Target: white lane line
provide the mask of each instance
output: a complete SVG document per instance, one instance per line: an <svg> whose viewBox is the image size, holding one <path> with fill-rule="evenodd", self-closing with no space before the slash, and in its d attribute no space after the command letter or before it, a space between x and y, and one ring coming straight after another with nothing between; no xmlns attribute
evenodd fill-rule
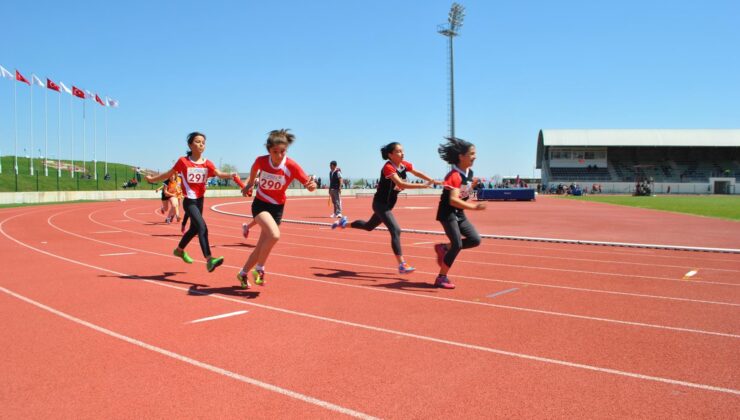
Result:
<svg viewBox="0 0 740 420"><path fill-rule="evenodd" d="M292 398L330 410L358 418L369 419L374 419L375 417L321 400L313 397L283 388L264 382L212 365L182 355L147 343L113 331L73 316L16 293L0 286L0 291L25 302L63 318L101 333L134 345L191 365L252 385Z"/></svg>
<svg viewBox="0 0 740 420"><path fill-rule="evenodd" d="M427 336L363 324L296 311L242 300L222 295L203 292L189 288L166 284L132 275L96 266L41 250L10 236L3 228L4 223L21 215L16 215L0 222L0 231L4 236L22 246L43 254L75 264L121 276L139 278L144 282L162 287L166 287L185 292L203 295L222 300L265 309L296 316L394 335L398 335L430 342L491 353L544 363L633 378L711 391L740 395L740 390L641 374L637 373L595 366L514 352L477 345L458 342ZM54 225L50 220L55 216L50 216L46 221L56 229L74 236L85 238L81 235L66 231ZM123 248L127 247L120 245L116 245ZM89 238L93 241L102 242ZM88 218L92 221L90 214Z"/></svg>
<svg viewBox="0 0 740 420"><path fill-rule="evenodd" d="M458 275L457 277L483 281L542 287L590 293L609 294L641 298L658 299L683 302L731 306L740 306L740 303L702 300L665 296L582 288L535 283L521 281ZM493 305L499 307L561 316L572 317L656 328L740 338L738 335L691 329L633 322L602 318L589 317L567 313L544 311L528 308ZM386 269L388 267L353 263L307 257L302 257L272 252L271 255L327 263L334 263L365 268ZM54 228L67 234L95 242L125 249L135 249L130 247L83 236L63 229L51 223ZM476 302L430 296L394 291L386 292L399 293L419 298L439 299L468 304L481 304ZM299 279L336 285L344 287L355 287L369 289L366 287L295 276L279 273L274 273L285 276ZM153 255L170 257L170 255L138 249L139 251ZM125 232L147 237L152 235L131 230ZM91 216L87 216L90 221L102 226L109 226L94 220ZM418 271L414 273L435 275L437 273ZM369 290L380 292L387 291L371 287ZM224 265L225 267L240 268L235 266ZM165 239L169 241L179 241L171 239Z"/></svg>
<svg viewBox="0 0 740 420"><path fill-rule="evenodd" d="M127 219L125 220L114 220L114 222L129 222L131 221Z"/></svg>
<svg viewBox="0 0 740 420"><path fill-rule="evenodd" d="M98 234L115 233L121 233L121 231L119 230L110 230L108 231L101 231L91 232L94 234Z"/></svg>
<svg viewBox="0 0 740 420"><path fill-rule="evenodd" d="M435 244L438 242L433 242L434 241L430 242L420 242L414 243L411 245L422 245Z"/></svg>
<svg viewBox="0 0 740 420"><path fill-rule="evenodd" d="M213 316L194 320L186 323L191 324L209 321L235 316L247 313L249 311L243 310L239 311L237 311L220 315Z"/></svg>
<svg viewBox="0 0 740 420"><path fill-rule="evenodd" d="M512 292L519 290L518 288L513 288L505 290L499 292L487 295L486 297L492 298L495 297Z"/></svg>
<svg viewBox="0 0 740 420"><path fill-rule="evenodd" d="M114 256L130 255L134 255L137 253L135 252L124 252L120 253L114 253L104 254L100 254L101 257Z"/></svg>

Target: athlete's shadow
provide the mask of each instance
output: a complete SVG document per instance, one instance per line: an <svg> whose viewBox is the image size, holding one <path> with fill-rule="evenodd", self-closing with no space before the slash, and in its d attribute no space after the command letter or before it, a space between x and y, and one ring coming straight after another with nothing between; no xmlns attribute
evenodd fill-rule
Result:
<svg viewBox="0 0 740 420"><path fill-rule="evenodd" d="M235 248L239 248L243 247L250 248L255 248L257 244L248 244L243 242L239 242L239 243L228 244L224 244L218 245L218 247Z"/></svg>
<svg viewBox="0 0 740 420"><path fill-rule="evenodd" d="M243 289L238 286L232 286L208 288L199 287L199 285L192 285L188 291L188 295L195 296L206 296L214 294L232 296L249 299L254 299L259 296L260 292L258 291Z"/></svg>
<svg viewBox="0 0 740 420"><path fill-rule="evenodd" d="M388 275L381 273L360 272L349 270L344 270L331 268L315 267L310 267L313 269L331 271L328 273L315 272L314 276L318 277L338 279L364 279L376 281L379 280L385 280L389 279ZM396 278L400 281L403 279Z"/></svg>
<svg viewBox="0 0 740 420"><path fill-rule="evenodd" d="M152 281L163 282L193 286L207 287L208 285L176 280L169 278L178 274L182 274L185 272L165 272L158 275L139 275L117 276L100 276L103 277L116 277L127 280L148 280Z"/></svg>
<svg viewBox="0 0 740 420"><path fill-rule="evenodd" d="M399 281L392 283L387 283L372 285L372 287L381 287L393 289L404 290L413 290L417 291L421 289L436 289L433 283L421 282Z"/></svg>

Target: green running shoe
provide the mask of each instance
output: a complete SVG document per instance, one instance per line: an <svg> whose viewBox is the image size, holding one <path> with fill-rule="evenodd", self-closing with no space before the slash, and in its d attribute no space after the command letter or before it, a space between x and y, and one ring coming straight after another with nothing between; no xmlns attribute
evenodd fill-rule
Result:
<svg viewBox="0 0 740 420"><path fill-rule="evenodd" d="M236 276L239 281L241 284L241 288L244 289L249 289L250 287L247 274L242 275L241 270Z"/></svg>
<svg viewBox="0 0 740 420"><path fill-rule="evenodd" d="M252 272L255 284L262 286L264 285L265 281L265 275L264 270L261 270L253 269Z"/></svg>
<svg viewBox="0 0 740 420"><path fill-rule="evenodd" d="M223 257L210 257L207 263L207 268L208 272L212 272L219 266L223 263L224 259Z"/></svg>
<svg viewBox="0 0 740 420"><path fill-rule="evenodd" d="M182 259L185 263L192 264L193 260L184 250L180 250L176 248L173 252L174 255Z"/></svg>

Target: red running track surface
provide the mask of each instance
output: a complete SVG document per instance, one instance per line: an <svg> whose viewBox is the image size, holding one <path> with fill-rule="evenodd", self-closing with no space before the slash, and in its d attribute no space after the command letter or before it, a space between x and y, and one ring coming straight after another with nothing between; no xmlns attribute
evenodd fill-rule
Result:
<svg viewBox="0 0 740 420"><path fill-rule="evenodd" d="M241 291L234 276L257 242L259 227L245 241L240 234L241 217L206 210L213 254L225 256L225 264L208 274L195 239L187 249L197 262L189 266L170 254L180 237L178 225L166 225L154 211L158 201L141 200L3 209L0 213L0 249L5 260L0 277L0 315L3 321L0 403L7 418L52 417L267 417L490 418L494 417L601 418L732 418L740 409L740 255L493 240L484 240L479 248L462 251L449 275L459 287L453 291L432 288L437 269L432 246L441 236L404 233L402 239L406 259L418 269L411 275L398 275L386 231L331 230L324 226L283 223L280 240L267 263L267 285ZM554 237L568 229L542 234L541 229L562 220L558 212L544 210L528 225L523 217L541 207L561 205L553 199L531 203L491 203L487 212L469 214L482 233ZM576 203L589 208L572 211L603 222L600 240L634 241L651 234L646 227L665 224L666 213L653 212L653 222L628 229L624 208ZM666 236L665 241L702 246L737 247L736 236L722 243L713 219L685 216L691 233ZM399 201L396 215L403 228L439 230L433 219L434 199L410 197ZM285 218L329 223L326 199L294 199L288 201ZM248 214L249 202L241 199L206 199L220 211ZM345 199L348 216L369 217L370 199ZM195 323L191 321L237 312L241 314ZM608 234L608 224L621 230Z"/></svg>

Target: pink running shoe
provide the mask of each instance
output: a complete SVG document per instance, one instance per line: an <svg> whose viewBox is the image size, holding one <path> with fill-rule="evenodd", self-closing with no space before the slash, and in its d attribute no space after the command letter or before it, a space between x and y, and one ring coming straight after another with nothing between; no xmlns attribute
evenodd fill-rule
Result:
<svg viewBox="0 0 740 420"><path fill-rule="evenodd" d="M446 275L438 275L434 283L435 287L447 289L454 289L455 285L450 281Z"/></svg>
<svg viewBox="0 0 740 420"><path fill-rule="evenodd" d="M249 227L247 223L243 223L242 226L242 234L245 239L247 239L249 235Z"/></svg>
<svg viewBox="0 0 740 420"><path fill-rule="evenodd" d="M448 250L447 245L445 244L439 243L441 244L436 244L434 247L435 252L437 256L437 261L438 265L442 268L447 268L447 267L444 261L445 256Z"/></svg>

